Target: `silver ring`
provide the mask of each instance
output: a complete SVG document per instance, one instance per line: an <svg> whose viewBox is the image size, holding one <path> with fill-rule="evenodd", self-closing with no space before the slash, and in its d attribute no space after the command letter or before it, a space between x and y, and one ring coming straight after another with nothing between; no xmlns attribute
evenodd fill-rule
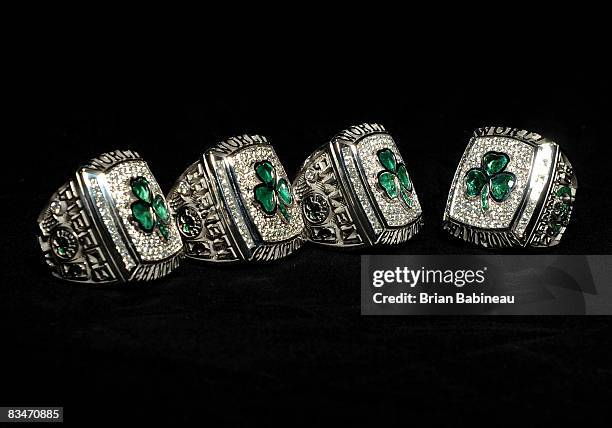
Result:
<svg viewBox="0 0 612 428"><path fill-rule="evenodd" d="M208 150L180 176L168 195L168 201L174 213L175 223L182 236L187 257L214 262L257 261L269 261L285 257L302 246L303 222L287 176L274 150L265 137L244 135L227 139Z"/></svg>
<svg viewBox="0 0 612 428"><path fill-rule="evenodd" d="M182 245L178 230L170 221L170 214L162 193L146 162L135 151L117 150L96 157L77 170L75 177L60 187L38 217L39 241L44 257L54 276L70 281L99 284L158 279L166 275L178 267L182 254Z"/></svg>
<svg viewBox="0 0 612 428"><path fill-rule="evenodd" d="M452 235L465 241L492 248L515 247L549 247L559 244L571 216L577 188L577 180L571 164L556 143L530 131L506 127L485 127L475 131L460 161L451 186L443 219L443 227Z"/></svg>
<svg viewBox="0 0 612 428"><path fill-rule="evenodd" d="M353 247L402 243L413 237L420 229L423 223L420 203L405 164L393 139L381 124L361 124L342 131L306 159L295 181L296 196L301 205L307 239L318 244L347 247Z"/></svg>

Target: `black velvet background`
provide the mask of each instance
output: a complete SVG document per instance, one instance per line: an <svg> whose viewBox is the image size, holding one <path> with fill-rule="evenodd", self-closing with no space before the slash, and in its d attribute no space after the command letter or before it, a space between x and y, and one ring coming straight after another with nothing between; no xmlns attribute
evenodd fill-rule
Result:
<svg viewBox="0 0 612 428"><path fill-rule="evenodd" d="M308 246L287 259L268 265L215 266L186 261L179 271L155 283L102 288L65 284L52 279L42 261L35 238L35 219L51 193L68 178L81 162L109 149L130 148L142 153L164 190L207 147L228 136L241 133L260 133L269 137L291 178L309 153L346 126L366 121L383 123L398 142L423 206L425 228L415 239L399 247L373 250L380 253L433 254L483 253L481 249L448 238L440 226L446 195L457 164L473 128L493 124L527 128L557 141L572 161L579 180L575 213L561 245L551 251L563 254L611 254L609 166L601 161L610 156L608 126L611 104L609 80L581 73L570 76L450 78L441 70L390 86L366 81L350 90L332 85L316 89L291 78L263 81L249 93L230 86L164 87L161 92L152 79L135 90L124 81L122 96L103 87L73 87L68 95L59 87L34 96L19 112L17 147L24 152L10 162L3 192L0 307L3 366L0 402L9 405L64 405L67 420L75 421L104 410L110 420L118 413L140 420L270 421L281 414L288 425L304 419L322 421L326 412L346 421L411 420L420 416L452 422L469 422L474 414L485 414L496 422L527 410L542 418L564 414L577 420L598 416L612 380L610 320L606 317L361 317L359 305L359 252L344 252Z"/></svg>

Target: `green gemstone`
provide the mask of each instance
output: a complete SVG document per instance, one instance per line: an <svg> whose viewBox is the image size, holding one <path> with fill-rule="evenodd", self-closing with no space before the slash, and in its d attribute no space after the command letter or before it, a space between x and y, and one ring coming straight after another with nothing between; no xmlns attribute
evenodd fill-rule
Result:
<svg viewBox="0 0 612 428"><path fill-rule="evenodd" d="M60 256L65 256L67 252L67 247L60 246L56 248L57 252Z"/></svg>
<svg viewBox="0 0 612 428"><path fill-rule="evenodd" d="M503 172L497 174L491 178L491 195L496 202L503 202L508 198L516 183L516 178L513 173Z"/></svg>
<svg viewBox="0 0 612 428"><path fill-rule="evenodd" d="M483 157L482 161L482 165L486 173L490 177L502 171L510 161L508 154L497 152L487 152Z"/></svg>
<svg viewBox="0 0 612 428"><path fill-rule="evenodd" d="M281 202L278 206L279 206L279 210L281 213L283 218L288 222L289 222L291 217L285 205Z"/></svg>
<svg viewBox="0 0 612 428"><path fill-rule="evenodd" d="M190 215L183 215L179 218L181 225L181 230L187 234L189 234L195 227L195 219Z"/></svg>
<svg viewBox="0 0 612 428"><path fill-rule="evenodd" d="M393 199L398 196L398 189L396 185L395 179L396 177L394 173L386 171L384 171L378 174L378 181L380 185L385 191L388 196Z"/></svg>
<svg viewBox="0 0 612 428"><path fill-rule="evenodd" d="M290 187L287 181L283 178L282 178L278 181L277 186L277 191L280 198L286 205L290 205L292 202L292 196Z"/></svg>
<svg viewBox="0 0 612 428"><path fill-rule="evenodd" d="M151 201L151 193L147 179L143 177L137 177L131 181L131 185L132 191L140 200L150 203Z"/></svg>
<svg viewBox="0 0 612 428"><path fill-rule="evenodd" d="M261 181L267 184L273 184L275 180L275 170L273 165L269 161L265 160L256 164L256 172Z"/></svg>
<svg viewBox="0 0 612 428"><path fill-rule="evenodd" d="M402 188L400 191L400 194L403 200L406 204L408 207L412 207L413 203L413 201L409 193L406 189Z"/></svg>
<svg viewBox="0 0 612 428"><path fill-rule="evenodd" d="M62 236L57 236L55 239L56 249L57 253L62 256L63 256L67 253L68 249L70 246L70 242L66 237Z"/></svg>
<svg viewBox="0 0 612 428"><path fill-rule="evenodd" d="M559 197L561 197L567 194L571 196L571 190L569 186L562 186L556 191L556 195Z"/></svg>
<svg viewBox="0 0 612 428"><path fill-rule="evenodd" d="M255 187L255 198L257 202L259 202L262 207L267 214L271 214L274 213L276 206L276 201L275 194L274 190L269 188L266 184L260 184Z"/></svg>
<svg viewBox="0 0 612 428"><path fill-rule="evenodd" d="M469 197L474 197L479 195L483 187L486 183L487 179L485 175L479 168L474 168L469 170L466 174L465 179L466 190L465 194Z"/></svg>
<svg viewBox="0 0 612 428"><path fill-rule="evenodd" d="M161 235L166 239L168 239L169 235L169 230L166 224L162 223L158 223L158 229Z"/></svg>
<svg viewBox="0 0 612 428"><path fill-rule="evenodd" d="M165 222L167 222L167 221L169 217L169 213L162 196L160 195L156 195L153 201L152 205L155 212L159 218Z"/></svg>
<svg viewBox="0 0 612 428"><path fill-rule="evenodd" d="M481 207L483 212L486 212L489 208L488 194L489 190L488 185L486 185L482 188L481 195Z"/></svg>
<svg viewBox="0 0 612 428"><path fill-rule="evenodd" d="M141 201L137 201L132 204L131 209L133 216L140 225L142 229L148 232L152 231L155 225L155 223L150 205L145 202Z"/></svg>
<svg viewBox="0 0 612 428"><path fill-rule="evenodd" d="M406 168L404 164L400 164L397 169L397 175L400 182L403 188L410 192L412 191L412 184L409 178Z"/></svg>
<svg viewBox="0 0 612 428"><path fill-rule="evenodd" d="M396 170L396 161L394 153L389 149L383 149L378 152L378 158L380 162L388 171L395 172Z"/></svg>

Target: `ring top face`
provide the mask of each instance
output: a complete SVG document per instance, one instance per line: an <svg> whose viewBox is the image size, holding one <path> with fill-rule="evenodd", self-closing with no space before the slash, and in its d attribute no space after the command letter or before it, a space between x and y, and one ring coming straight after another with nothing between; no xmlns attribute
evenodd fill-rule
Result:
<svg viewBox="0 0 612 428"><path fill-rule="evenodd" d="M444 217L444 225L452 234L465 240L489 247L534 246L538 247L558 244L570 216L577 186L576 179L569 161L561 152L557 144L544 138L538 134L514 128L489 127L476 130L461 159L453 180Z"/></svg>
<svg viewBox="0 0 612 428"><path fill-rule="evenodd" d="M135 252L136 258L143 262L158 262L173 256L181 251L182 243L176 225L170 221L170 213L162 192L146 163L141 160L121 162L103 172L96 169L85 168L80 171L90 195L95 200L95 208L110 232L113 241L124 257L124 262L127 269L134 267L137 260L132 260L127 250L130 245ZM121 239L122 232L127 234L127 241ZM116 218L120 219L120 225L115 222Z"/></svg>
<svg viewBox="0 0 612 428"><path fill-rule="evenodd" d="M254 225L263 242L274 243L289 240L301 234L304 227L298 204L294 202L291 186L284 169L271 145L267 144L260 144L246 147L242 150L235 152L227 162L233 164L234 174L239 190L239 194L241 202L248 212L250 222Z"/></svg>
<svg viewBox="0 0 612 428"><path fill-rule="evenodd" d="M451 200L450 213L451 217L467 225L482 228L507 230L512 224L516 212L528 187L531 167L538 147L511 138L491 136L473 138L460 163L458 169L459 182Z"/></svg>
<svg viewBox="0 0 612 428"><path fill-rule="evenodd" d="M146 163L134 151L118 151L101 154L78 170L75 177L57 191L38 219L41 232L39 241L47 262L56 276L73 281L97 283L122 282L154 279L164 276L178 266L183 248L178 230L170 218L170 212L160 188Z"/></svg>
<svg viewBox="0 0 612 428"><path fill-rule="evenodd" d="M308 239L317 243L336 246L361 246L381 244L396 244L408 240L421 229L422 213L418 197L404 161L393 139L381 124L361 124L349 128L339 133L327 144L312 154L305 162L296 180L296 196L300 201Z"/></svg>
<svg viewBox="0 0 612 428"><path fill-rule="evenodd" d="M386 228L394 228L406 226L420 217L422 213L419 201L411 179L407 171L406 166L392 137L386 133L375 133L356 140L345 140L342 134L334 140L334 144L336 151L343 163L352 188L360 203L364 208L369 221L376 233L380 233Z"/></svg>
<svg viewBox="0 0 612 428"><path fill-rule="evenodd" d="M304 223L290 182L273 148L264 137L244 135L230 138L218 144L205 152L201 160L194 163L179 178L167 197L176 214L176 221L181 232L187 256L208 261L228 262L241 260L258 261L267 261L285 257L301 246Z"/></svg>

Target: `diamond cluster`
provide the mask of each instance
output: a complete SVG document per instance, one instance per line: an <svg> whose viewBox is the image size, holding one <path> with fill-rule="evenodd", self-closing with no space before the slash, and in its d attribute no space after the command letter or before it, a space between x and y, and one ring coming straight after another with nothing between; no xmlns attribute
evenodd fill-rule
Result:
<svg viewBox="0 0 612 428"><path fill-rule="evenodd" d="M113 167L106 174L108 189L115 203L116 209L123 223L123 226L143 261L159 261L173 256L182 249L182 243L176 225L171 221L168 226L169 232L168 241L164 241L157 233L144 233L131 219L131 203L135 201L130 184L131 178L142 177L146 178L154 194L163 195L155 179L144 161L130 161L121 163Z"/></svg>
<svg viewBox="0 0 612 428"><path fill-rule="evenodd" d="M274 167L278 178L287 178L286 173L271 145L265 144L259 144L246 147L232 156L234 163L235 175L243 202L252 220L264 241L269 242L278 242L290 239L300 234L304 227L303 221L299 207L294 197L293 203L287 207L290 218L289 223L283 220L279 211L272 215L267 215L256 202L253 195L255 186L261 183L255 171L255 163L266 160L270 161Z"/></svg>
<svg viewBox="0 0 612 428"><path fill-rule="evenodd" d="M456 186L452 191L452 199L450 209L450 217L469 226L488 229L506 229L510 227L516 211L520 205L529 182L530 171L534 156L535 148L528 144L511 138L494 136L495 137L480 137L473 139L460 162L457 172ZM499 203L491 199L489 203L489 210L482 212L480 197L466 197L464 178L469 169L481 166L481 160L484 154L490 151L494 151L506 153L510 159L505 171L513 173L516 177L516 184L508 199Z"/></svg>
<svg viewBox="0 0 612 428"><path fill-rule="evenodd" d="M530 190L528 196L527 203L515 228L515 233L521 238L524 236L526 228L534 213L535 209L545 187L549 180L554 161L553 156L554 150L551 142L539 146L535 158L529 186Z"/></svg>
<svg viewBox="0 0 612 428"><path fill-rule="evenodd" d="M134 261L126 247L119 233L112 217L111 206L105 197L101 187L100 181L105 182L104 176L97 178L91 178L89 182L91 195L104 224L114 244L117 251L121 257L126 269L129 270L136 266Z"/></svg>
<svg viewBox="0 0 612 428"><path fill-rule="evenodd" d="M355 164L355 162L351 147L346 146L342 150L345 167L353 188L361 204L361 206L375 233L378 234L385 230L379 221L365 189L359 176L359 172Z"/></svg>
<svg viewBox="0 0 612 428"><path fill-rule="evenodd" d="M411 194L413 201L412 207L407 206L400 197L389 199L381 189L378 184L378 174L383 168L378 158L377 153L383 149L390 149L394 154L398 165L404 162L392 137L388 134L375 134L366 137L359 141L357 145L357 152L366 178L375 200L387 224L391 227L402 227L416 220L421 214L421 208L415 189Z"/></svg>

